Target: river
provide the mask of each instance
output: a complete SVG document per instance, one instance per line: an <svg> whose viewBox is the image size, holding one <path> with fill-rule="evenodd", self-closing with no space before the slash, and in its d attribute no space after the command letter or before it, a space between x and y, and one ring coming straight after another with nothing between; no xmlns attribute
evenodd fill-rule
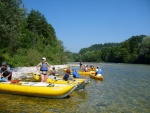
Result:
<svg viewBox="0 0 150 113"><path fill-rule="evenodd" d="M85 90L83 91L75 91L71 93L69 98L59 99L51 99L34 97L22 96L6 94L1 94L0 92L0 113L150 113L150 65L129 64L97 63L92 63L96 66L100 66L103 72L104 81L100 81L88 78L90 79L90 84L86 86ZM83 79L86 76L82 76Z"/></svg>

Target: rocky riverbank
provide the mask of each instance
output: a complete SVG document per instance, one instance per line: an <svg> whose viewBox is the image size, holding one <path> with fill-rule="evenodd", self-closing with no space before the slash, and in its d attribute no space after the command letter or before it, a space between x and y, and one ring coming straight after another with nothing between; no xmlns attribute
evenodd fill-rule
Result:
<svg viewBox="0 0 150 113"><path fill-rule="evenodd" d="M15 68L12 72L12 79L28 79L32 77L32 73L36 73L39 74L39 71L35 68L37 67L19 67ZM54 68L55 66L56 71L57 70L70 67L71 65L66 64L64 65L51 65L51 70L53 66Z"/></svg>

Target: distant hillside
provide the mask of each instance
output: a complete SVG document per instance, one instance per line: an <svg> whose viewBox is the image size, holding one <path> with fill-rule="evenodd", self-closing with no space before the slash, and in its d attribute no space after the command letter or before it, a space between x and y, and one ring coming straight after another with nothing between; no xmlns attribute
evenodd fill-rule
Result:
<svg viewBox="0 0 150 113"><path fill-rule="evenodd" d="M79 54L81 54L87 51L94 51L101 50L103 48L115 46L117 46L121 43L106 43L104 44L95 44L91 46L86 48L82 48L79 52Z"/></svg>
<svg viewBox="0 0 150 113"><path fill-rule="evenodd" d="M82 48L79 52L78 54L73 54L73 57L74 61L92 62L107 62L124 63L139 63L150 64L150 36L142 35L138 36L133 36L127 40L124 41L120 43L111 43L99 44L95 44L91 46L86 48Z"/></svg>

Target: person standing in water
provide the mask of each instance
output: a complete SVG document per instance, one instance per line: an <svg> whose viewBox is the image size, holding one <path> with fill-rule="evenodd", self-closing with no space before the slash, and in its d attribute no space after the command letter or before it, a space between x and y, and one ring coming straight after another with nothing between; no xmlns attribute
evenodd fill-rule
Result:
<svg viewBox="0 0 150 113"><path fill-rule="evenodd" d="M82 64L83 66L82 62L78 63L80 64L80 70L82 70Z"/></svg>
<svg viewBox="0 0 150 113"><path fill-rule="evenodd" d="M42 59L42 62L37 65L36 67L39 72L40 70L41 82L46 82L48 77L48 70L50 70L50 66L51 67L49 63L45 61L47 60L46 59L44 56Z"/></svg>

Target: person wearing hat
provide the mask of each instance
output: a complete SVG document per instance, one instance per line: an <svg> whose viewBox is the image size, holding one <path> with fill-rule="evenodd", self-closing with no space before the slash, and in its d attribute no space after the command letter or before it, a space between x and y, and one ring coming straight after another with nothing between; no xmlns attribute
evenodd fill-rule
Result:
<svg viewBox="0 0 150 113"><path fill-rule="evenodd" d="M49 63L45 61L47 60L46 59L45 57L42 58L42 62L37 65L36 67L39 72L40 70L41 82L46 82L48 77L48 71L50 68L51 67Z"/></svg>
<svg viewBox="0 0 150 113"><path fill-rule="evenodd" d="M1 81L6 81L11 80L12 75L11 71L7 69L7 63L5 62L4 61L1 65L0 73L1 77Z"/></svg>

